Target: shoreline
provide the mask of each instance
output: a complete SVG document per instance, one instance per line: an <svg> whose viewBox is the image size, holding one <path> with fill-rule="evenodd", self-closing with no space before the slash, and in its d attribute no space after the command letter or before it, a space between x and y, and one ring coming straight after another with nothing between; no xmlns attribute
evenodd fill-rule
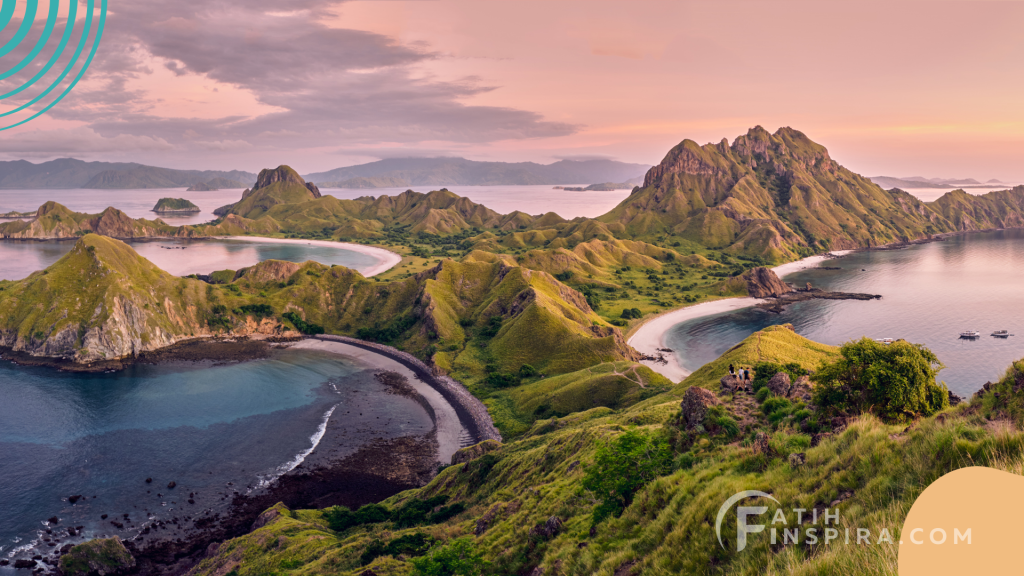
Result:
<svg viewBox="0 0 1024 576"><path fill-rule="evenodd" d="M677 384L692 373L680 364L674 351L666 353L661 351L667 348L665 340L668 333L674 326L683 322L726 312L752 307L766 301L762 299L749 297L732 297L697 304L669 311L653 317L641 324L627 339L628 344L646 356L663 356L665 363L647 360L641 362ZM815 267L822 262L851 253L853 249L812 256L771 268L780 279L797 271Z"/></svg>
<svg viewBox="0 0 1024 576"><path fill-rule="evenodd" d="M454 410L460 421L472 439L472 445L490 439L503 442L502 435L494 425L485 405L462 384L447 375L435 373L433 369L412 355L389 346L338 335L318 335L304 341L313 340L342 345L349 349L355 348L388 358L409 370L413 373L417 381L421 382L440 395Z"/></svg>
<svg viewBox="0 0 1024 576"><path fill-rule="evenodd" d="M404 376L417 395L425 401L433 412L437 444L436 458L439 463L448 463L455 452L460 449L463 436L471 434L458 414L454 406L443 397L436 389L403 363L375 351L341 342L313 339L305 339L289 346L294 349L315 350L341 355L371 366L376 370L397 373Z"/></svg>
<svg viewBox="0 0 1024 576"><path fill-rule="evenodd" d="M353 243L321 240L290 239L261 236L205 236L192 238L172 236L147 236L149 237L113 238L126 242L174 241L231 240L259 243L302 244L345 250L372 257L378 260L377 264L361 272L365 278L369 278L390 270L402 262L403 257L399 254L380 247ZM53 238L0 238L0 242L71 242L78 241L79 237Z"/></svg>
<svg viewBox="0 0 1024 576"><path fill-rule="evenodd" d="M402 256L394 252L379 247L352 243L321 240L287 239L258 236L215 236L208 239L223 239L245 241L257 243L269 243L302 244L346 250L379 259L378 264L362 273L364 277L369 278L387 271L402 262Z"/></svg>
<svg viewBox="0 0 1024 576"><path fill-rule="evenodd" d="M427 484L436 474L439 463L448 464L456 451L478 439L464 425L464 416L449 402L438 380L446 377L431 374L425 364L407 360L400 351L361 341L349 343L327 339L308 338L274 346L339 354L357 362L394 394L412 399L423 407L433 425L430 431L373 439L350 454L337 454L337 445L346 443L346 425L336 415L339 403L327 409L308 446L282 465L269 477L259 477L246 491L241 484L232 492L232 488L203 491L204 497L228 496L228 507L216 512L192 510L191 505L160 518L141 519L131 526L132 536L120 535L146 574L180 574L202 559L211 547L249 532L257 518L280 501L290 508L321 508L340 504L354 509ZM243 361L266 357L272 346L265 342L222 342L217 351L193 341L186 349L175 348L155 358L145 358L148 362Z"/></svg>

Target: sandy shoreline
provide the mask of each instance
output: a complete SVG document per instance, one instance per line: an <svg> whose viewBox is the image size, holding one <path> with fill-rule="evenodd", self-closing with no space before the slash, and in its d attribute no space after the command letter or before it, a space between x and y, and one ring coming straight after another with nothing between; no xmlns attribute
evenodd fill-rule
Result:
<svg viewBox="0 0 1024 576"><path fill-rule="evenodd" d="M692 373L681 365L675 352L662 352L658 350L667 348L665 338L669 330L676 325L689 320L755 306L764 300L747 297L725 299L702 303L674 310L655 317L643 324L627 341L633 348L648 356L657 356L661 354L668 362L642 361L653 370L675 382L679 382ZM816 267L821 263L830 259L834 256L842 256L852 251L836 251L828 255L816 255L775 267L771 269L781 278L798 271Z"/></svg>
<svg viewBox="0 0 1024 576"><path fill-rule="evenodd" d="M378 264L364 271L359 271L367 278L371 277L391 269L402 261L402 256L394 252L378 247L351 243L320 240L287 239L253 236L229 236L216 238L262 243L285 243L302 244L346 250L366 255L378 259Z"/></svg>
<svg viewBox="0 0 1024 576"><path fill-rule="evenodd" d="M428 384L424 382L410 369L401 363L378 353L340 342L311 339L306 339L292 345L293 348L325 351L351 357L364 364L403 375L409 383L430 405L435 412L436 437L438 445L438 461L446 464L451 462L451 457L460 447L460 437L465 431L455 410L441 394Z"/></svg>

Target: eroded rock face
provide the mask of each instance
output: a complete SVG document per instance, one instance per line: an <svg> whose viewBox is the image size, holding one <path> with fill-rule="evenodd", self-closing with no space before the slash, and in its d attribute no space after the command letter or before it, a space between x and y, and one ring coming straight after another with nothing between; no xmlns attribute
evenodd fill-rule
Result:
<svg viewBox="0 0 1024 576"><path fill-rule="evenodd" d="M691 430L702 424L710 408L721 403L716 396L709 390L696 386L692 386L685 391L681 406L683 422L687 430Z"/></svg>
<svg viewBox="0 0 1024 576"><path fill-rule="evenodd" d="M743 274L743 278L747 280L747 287L748 295L755 298L760 298L777 297L789 292L793 291L792 287L781 280L771 269L763 267L757 267Z"/></svg>

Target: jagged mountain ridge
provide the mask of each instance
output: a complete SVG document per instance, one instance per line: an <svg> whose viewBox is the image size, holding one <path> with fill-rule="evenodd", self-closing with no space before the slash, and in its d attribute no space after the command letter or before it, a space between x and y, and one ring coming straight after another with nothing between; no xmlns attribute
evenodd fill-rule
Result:
<svg viewBox="0 0 1024 576"><path fill-rule="evenodd" d="M829 156L827 149L792 128L780 128L774 135L757 126L730 144L727 140L702 146L688 139L672 149L660 164L648 171L643 186L598 221L623 224L630 235L637 237L660 234L673 234L734 253L762 255L773 260L789 260L820 250L866 247L924 238L937 233L1016 226L1024 224L1024 188L974 197L961 191L948 193L935 202L926 203L899 189L885 191L868 179L846 169Z"/></svg>

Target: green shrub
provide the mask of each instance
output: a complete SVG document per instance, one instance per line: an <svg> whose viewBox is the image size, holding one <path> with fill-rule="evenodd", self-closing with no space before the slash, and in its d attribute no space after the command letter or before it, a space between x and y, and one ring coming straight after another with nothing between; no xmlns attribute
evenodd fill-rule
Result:
<svg viewBox="0 0 1024 576"><path fill-rule="evenodd" d="M417 532L417 533L404 535L385 544L382 540L376 539L368 546L360 558L360 564L364 566L381 556L393 556L403 555L411 557L421 556L427 552L433 543L433 539L425 534Z"/></svg>
<svg viewBox="0 0 1024 576"><path fill-rule="evenodd" d="M309 335L324 334L324 329L322 326L304 321L299 315L293 312L285 312L282 316L291 323L293 324L298 331L304 334Z"/></svg>
<svg viewBox="0 0 1024 576"><path fill-rule="evenodd" d="M796 381L801 376L807 375L808 371L796 363L791 363L783 365L770 362L759 362L754 367L754 377L752 382L752 386L755 392L765 386L772 377L781 372L787 373L792 381Z"/></svg>
<svg viewBox="0 0 1024 576"><path fill-rule="evenodd" d="M426 555L420 558L414 558L410 560L413 566L412 575L417 576L479 576L489 565L483 558L482 553L475 548L472 537L463 537L451 541L447 544L435 547Z"/></svg>
<svg viewBox="0 0 1024 576"><path fill-rule="evenodd" d="M624 309L622 312L620 317L624 319L638 319L642 317L642 313L639 309L635 308L628 309Z"/></svg>
<svg viewBox="0 0 1024 576"><path fill-rule="evenodd" d="M247 304L239 307L238 311L242 314L247 314L259 317L266 317L273 316L274 312L272 307L267 304Z"/></svg>
<svg viewBox="0 0 1024 576"><path fill-rule="evenodd" d="M480 335L485 338L492 338L497 335L501 328L503 320L502 316L493 316L488 320L488 324L480 331Z"/></svg>
<svg viewBox="0 0 1024 576"><path fill-rule="evenodd" d="M755 397L758 402L765 402L771 394L771 391L766 387L762 387L755 392Z"/></svg>
<svg viewBox="0 0 1024 576"><path fill-rule="evenodd" d="M668 442L662 437L634 430L630 430L597 449L594 465L588 467L582 485L591 492L602 502L594 510L592 523L596 524L610 516L619 516L630 503L638 490L654 479L671 471L673 455Z"/></svg>
<svg viewBox="0 0 1024 576"><path fill-rule="evenodd" d="M919 415L928 416L948 406L948 392L944 383L935 383L935 376L943 366L932 352L923 346L900 341L887 345L863 337L860 341L845 343L840 350L840 358L833 363L822 365L812 378L817 384L814 391L814 402L826 415L857 414L870 411L888 422L904 422Z"/></svg>

